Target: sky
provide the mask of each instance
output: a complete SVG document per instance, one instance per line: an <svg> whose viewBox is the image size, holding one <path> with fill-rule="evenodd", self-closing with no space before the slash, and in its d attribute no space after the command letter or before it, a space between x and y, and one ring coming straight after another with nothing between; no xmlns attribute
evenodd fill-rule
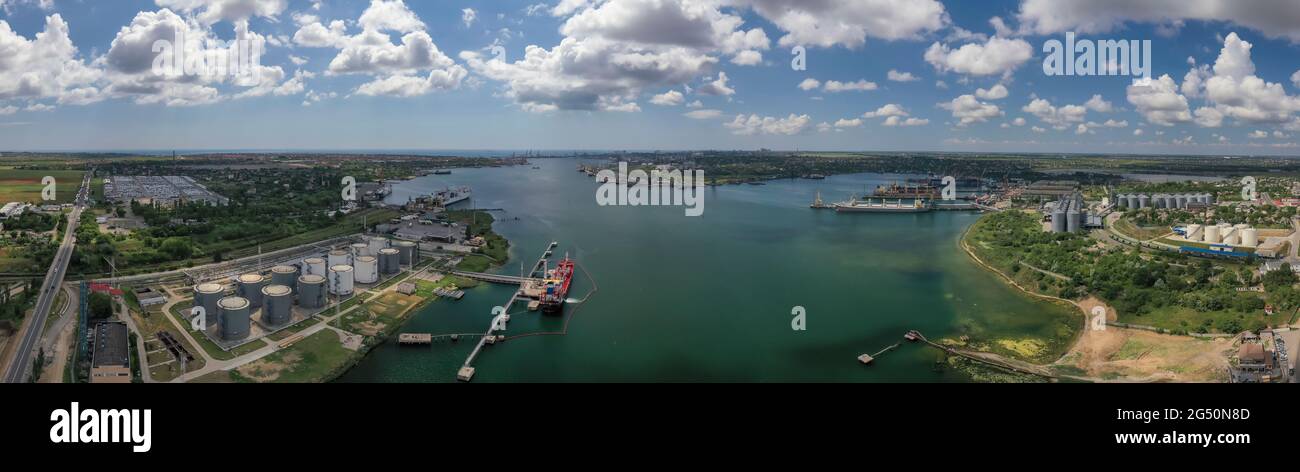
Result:
<svg viewBox="0 0 1300 472"><path fill-rule="evenodd" d="M0 0L0 150L62 151L165 150L634 150L735 149L1253 155L1300 155L1300 0L492 0ZM225 70L181 67L186 40L209 57L235 57L240 45L260 45L261 56ZM1136 44L1127 63L1150 73L1139 77L1110 57L1062 51L1069 36L1091 44Z"/></svg>

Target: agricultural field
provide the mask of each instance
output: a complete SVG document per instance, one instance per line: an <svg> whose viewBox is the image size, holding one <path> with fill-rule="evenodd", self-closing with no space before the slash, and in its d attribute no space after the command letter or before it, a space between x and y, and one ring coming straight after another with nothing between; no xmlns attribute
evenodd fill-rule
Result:
<svg viewBox="0 0 1300 472"><path fill-rule="evenodd" d="M41 203L42 179L47 176L55 177L57 203L70 203L78 190L85 173L81 171L63 170L23 170L0 167L0 202L18 202Z"/></svg>

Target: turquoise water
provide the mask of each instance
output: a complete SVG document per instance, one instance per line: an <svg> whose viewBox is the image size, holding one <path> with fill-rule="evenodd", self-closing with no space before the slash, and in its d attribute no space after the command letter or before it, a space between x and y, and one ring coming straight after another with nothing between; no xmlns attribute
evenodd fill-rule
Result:
<svg viewBox="0 0 1300 472"><path fill-rule="evenodd" d="M938 353L908 344L865 368L855 358L898 342L908 329L919 329L932 338L963 334L987 337L1051 334L1064 315L1009 288L972 263L956 245L962 233L979 215L959 212L842 215L808 208L817 191L829 202L908 176L878 175L836 176L823 181L785 180L762 186L731 186L706 189L704 216L692 219L675 207L598 207L594 180L576 171L576 159L538 160L541 170L524 167L460 170L449 176L430 176L396 186L390 202L454 185L472 185L477 208L505 208L494 228L512 242L511 261L498 271L518 274L520 261L531 265L551 241L560 241L559 252L574 255L583 269L570 296L577 299L598 288L585 303L568 307L565 317L572 317L567 336L528 337L489 347L478 357L476 382L581 381L863 381L964 381L962 373L932 369ZM339 380L346 382L452 382L473 343L407 349L391 343L378 347ZM436 301L412 317L402 332L461 333L485 331L494 306L508 301L512 288L486 285L469 291L464 301ZM559 331L566 320L516 309L507 335ZM807 331L792 331L793 307L806 308Z"/></svg>

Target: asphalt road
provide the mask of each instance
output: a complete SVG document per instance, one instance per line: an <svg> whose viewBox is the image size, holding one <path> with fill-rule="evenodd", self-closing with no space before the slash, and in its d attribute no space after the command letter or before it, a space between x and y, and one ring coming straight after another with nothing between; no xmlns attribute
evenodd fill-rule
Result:
<svg viewBox="0 0 1300 472"><path fill-rule="evenodd" d="M7 383L24 383L32 371L32 356L36 346L41 338L46 319L62 284L71 257L75 249L75 234L88 197L90 177L88 174L77 196L67 229L64 234L64 239L56 254L54 261L41 287L35 311L27 323L27 327L10 364L4 372L3 380Z"/></svg>

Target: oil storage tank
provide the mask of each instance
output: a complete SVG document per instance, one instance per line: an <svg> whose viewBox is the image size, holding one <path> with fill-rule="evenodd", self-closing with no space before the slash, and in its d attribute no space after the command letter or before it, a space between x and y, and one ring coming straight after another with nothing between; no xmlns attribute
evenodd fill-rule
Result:
<svg viewBox="0 0 1300 472"><path fill-rule="evenodd" d="M293 288L299 275L297 267L285 265L286 266L277 266L272 269L272 273L270 283L274 285L279 285Z"/></svg>
<svg viewBox="0 0 1300 472"><path fill-rule="evenodd" d="M326 274L327 261L322 258L310 258L303 261L303 275L314 275L325 276Z"/></svg>
<svg viewBox="0 0 1300 472"><path fill-rule="evenodd" d="M401 272L400 255L400 250L389 248L380 251L379 256L379 266L380 272L384 275L393 275Z"/></svg>
<svg viewBox="0 0 1300 472"><path fill-rule="evenodd" d="M1209 225L1204 228L1204 242L1208 244L1221 244L1221 227L1214 225Z"/></svg>
<svg viewBox="0 0 1300 472"><path fill-rule="evenodd" d="M292 290L289 286L281 285L270 285L262 289L262 293L264 300L264 304L262 322L272 326L281 326L290 322L292 318L292 307L293 301L292 294Z"/></svg>
<svg viewBox="0 0 1300 472"><path fill-rule="evenodd" d="M1257 248L1259 244L1259 239L1258 230L1254 228L1246 228L1241 230L1241 245L1250 248Z"/></svg>
<svg viewBox="0 0 1300 472"><path fill-rule="evenodd" d="M250 320L251 312L250 301L242 297L228 297L223 299L218 303L222 314L221 333L223 340L234 341L245 339L249 336L251 324Z"/></svg>
<svg viewBox="0 0 1300 472"><path fill-rule="evenodd" d="M346 265L338 265L330 268L330 275L328 276L330 293L339 296L349 296L353 294L355 281L355 272L352 266Z"/></svg>
<svg viewBox="0 0 1300 472"><path fill-rule="evenodd" d="M192 307L202 307L204 311L206 326L210 327L217 326L220 320L219 303L222 298L224 298L226 287L220 284L214 283L198 284L194 289L194 298Z"/></svg>
<svg viewBox="0 0 1300 472"><path fill-rule="evenodd" d="M243 298L250 303L250 309L255 310L260 308L262 304L261 290L267 283L266 278L260 274L255 273L251 273L240 276L237 291L238 296Z"/></svg>
<svg viewBox="0 0 1300 472"><path fill-rule="evenodd" d="M389 241L387 238L379 237L368 237L367 242L369 246L370 255L378 255L380 251L389 247Z"/></svg>
<svg viewBox="0 0 1300 472"><path fill-rule="evenodd" d="M419 263L419 256L417 243L409 241L401 241L396 243L395 247L400 251L400 263L404 265L413 265Z"/></svg>
<svg viewBox="0 0 1300 472"><path fill-rule="evenodd" d="M324 275L310 274L299 277L298 282L298 289L299 293L298 298L300 307L304 309L317 309L324 308L326 304L327 279Z"/></svg>
<svg viewBox="0 0 1300 472"><path fill-rule="evenodd" d="M352 265L351 253L347 250L336 250L329 253L327 262L330 268L342 265Z"/></svg>
<svg viewBox="0 0 1300 472"><path fill-rule="evenodd" d="M356 272L355 281L361 284L374 284L378 282L379 278L379 259L372 256L363 256L356 259L356 264L354 267Z"/></svg>

